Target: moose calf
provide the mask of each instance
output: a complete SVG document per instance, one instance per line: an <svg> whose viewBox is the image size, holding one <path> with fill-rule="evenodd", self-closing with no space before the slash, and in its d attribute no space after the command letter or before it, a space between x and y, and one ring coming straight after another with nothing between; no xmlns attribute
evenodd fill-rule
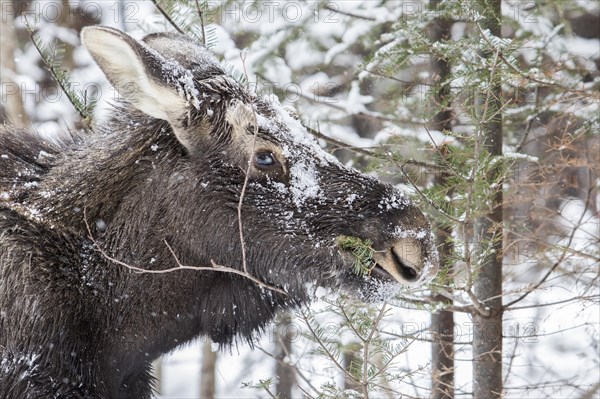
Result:
<svg viewBox="0 0 600 399"><path fill-rule="evenodd" d="M259 99L230 77L208 51L183 35L154 33L139 41L113 28L89 27L82 31L82 42L121 96L108 122L53 143L27 130L0 128L0 398L148 398L152 396L151 361L202 334L225 346L237 337L249 339L279 312L309 301L312 287L319 285L354 291L365 298L384 282L422 284L436 272L437 256L428 222L411 201L394 187L344 166L320 148L295 117L289 115L276 99ZM336 244L341 235L371 240L376 264L366 276L354 273L352 255ZM192 271L182 265L204 267Z"/></svg>

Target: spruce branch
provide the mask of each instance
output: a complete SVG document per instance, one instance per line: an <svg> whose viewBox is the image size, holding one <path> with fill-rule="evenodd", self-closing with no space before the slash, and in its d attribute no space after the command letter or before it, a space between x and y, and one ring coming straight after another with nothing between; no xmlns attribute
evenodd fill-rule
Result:
<svg viewBox="0 0 600 399"><path fill-rule="evenodd" d="M368 275L375 265L375 261L373 259L374 251L372 247L372 241L367 239L366 241L356 237L342 235L336 239L336 243L342 250L350 252L354 257L354 261L353 265L354 273L360 276Z"/></svg>
<svg viewBox="0 0 600 399"><path fill-rule="evenodd" d="M183 2L176 0L151 0L155 7L159 12L178 33L189 36L209 49L215 45L217 39L215 30L206 26L206 24L211 22L207 20L205 11L208 7L207 2L195 0L195 14L197 14L198 20L189 17L190 12L194 9L188 6L188 2Z"/></svg>
<svg viewBox="0 0 600 399"><path fill-rule="evenodd" d="M56 40L50 49L31 26L27 24L29 30L31 41L56 82L67 97L69 101L78 113L86 127L91 128L93 113L97 100L88 100L87 90L75 90L70 80L69 72L62 67L64 59L65 47Z"/></svg>

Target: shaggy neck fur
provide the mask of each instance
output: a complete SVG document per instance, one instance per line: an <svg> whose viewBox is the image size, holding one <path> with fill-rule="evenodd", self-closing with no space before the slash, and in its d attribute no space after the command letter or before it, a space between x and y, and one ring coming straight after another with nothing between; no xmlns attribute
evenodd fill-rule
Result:
<svg viewBox="0 0 600 399"><path fill-rule="evenodd" d="M16 248L0 251L0 273L6 274L0 280L8 286L14 284L20 291L0 289L1 304L15 303L0 320L0 331L26 336L32 328L39 328L39 318L44 319L45 338L31 346L19 339L0 336L0 354L8 367L45 370L38 378L46 390L70 396L80 392L77 387L99 386L98 391L112 397L128 397L127 392L115 391L126 386L138 396L149 379L148 369L152 360L199 335L208 335L217 343L230 344L236 335L250 340L252 333L262 328L280 308L293 305L290 299L261 288L243 277L219 272L177 271L163 274L136 273L109 259L97 250L96 244L109 256L129 265L145 269L166 269L176 267L177 262L165 243L171 246L183 264L197 266L209 266L212 257L221 252L242 252L238 242L217 251L207 252L201 239L207 226L186 226L186 221L194 216L183 211L213 213L221 211L223 223L234 223L234 201L226 208L214 209L203 203L188 204L191 192L201 190L203 184L215 183L180 160L186 151L177 143L164 123L154 120L142 119L131 124L131 129L151 129L154 135L108 134L83 139L94 140L95 144L71 145L61 156L58 149L38 141L35 152L44 154L51 162L38 165L33 157L20 157L21 167L36 170L27 178L37 182L31 189L12 193L20 199L0 209L0 231L10 230L20 232L11 236L13 245L2 242L2 248ZM10 268L32 267L31 277L25 285L12 279ZM79 311L56 313L54 299L49 298L60 292L62 304ZM55 370L57 362L48 358L58 355L52 348L59 348L66 370ZM83 371L89 363L101 371L87 377L98 379L90 382ZM55 375L65 375L71 384L55 383L45 379ZM10 386L19 382L0 380L0 397ZM13 317L22 318L16 328L3 325ZM56 275L55 258L61 259L63 273ZM302 287L296 287L296 303L303 298ZM199 237L193 247L184 244L191 237ZM114 121L113 131L122 131L121 121ZM223 193L207 191L207 196L219 196ZM10 342L21 342L20 347L11 347ZM112 151L103 151L102 146L110 146ZM19 359L33 359L23 365ZM23 319L22 314L29 314L32 319ZM240 268L238 263L225 266ZM173 198L180 204L173 208ZM89 239L88 226L94 240Z"/></svg>

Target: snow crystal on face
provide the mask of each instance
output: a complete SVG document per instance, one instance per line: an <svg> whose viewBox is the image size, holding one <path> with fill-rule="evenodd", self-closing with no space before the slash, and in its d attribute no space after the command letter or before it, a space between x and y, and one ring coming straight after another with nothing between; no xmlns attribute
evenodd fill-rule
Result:
<svg viewBox="0 0 600 399"><path fill-rule="evenodd" d="M303 147L309 150L323 165L329 163L340 163L335 157L325 151L318 143L314 136L309 133L299 120L292 117L288 112L280 103L278 99L274 94L263 98L269 103L276 114L276 119L283 125L287 127L287 130L273 129L269 129L282 136L284 140L291 142L294 146ZM259 125L267 127L272 126L273 122L269 121L265 118L259 118ZM283 154L286 156L291 155L288 150L288 154Z"/></svg>
<svg viewBox="0 0 600 399"><path fill-rule="evenodd" d="M38 158L47 157L51 157L51 154L48 153L42 150L43 151L40 151L37 158L40 159Z"/></svg>
<svg viewBox="0 0 600 399"><path fill-rule="evenodd" d="M12 358L3 357L0 361L0 372L7 373L11 372L11 370L15 369L17 365L24 364L26 365L28 369L32 369L36 367L36 363L40 356L39 354L26 354L19 357ZM26 370L21 377L26 378L31 370Z"/></svg>
<svg viewBox="0 0 600 399"><path fill-rule="evenodd" d="M345 200L348 205L351 205L358 197L358 195L354 193L352 193Z"/></svg>
<svg viewBox="0 0 600 399"><path fill-rule="evenodd" d="M2 154L1 156L0 154L0 158L7 159L9 158L8 155L4 154Z"/></svg>
<svg viewBox="0 0 600 399"><path fill-rule="evenodd" d="M424 228L419 229L415 230L406 230L401 227L402 226L397 226L393 234L394 237L399 238L405 238L410 237L418 239L424 239L429 233L430 235L430 231Z"/></svg>
<svg viewBox="0 0 600 399"><path fill-rule="evenodd" d="M285 184L284 183L272 181L271 183L276 189L279 193L283 194L287 194L289 191Z"/></svg>
<svg viewBox="0 0 600 399"><path fill-rule="evenodd" d="M106 230L107 229L107 225L105 221L101 219L97 219L95 224L98 231L102 232Z"/></svg>
<svg viewBox="0 0 600 399"><path fill-rule="evenodd" d="M378 208L383 210L388 211L392 209L402 209L410 205L411 203L410 199L403 193L398 191L389 196L382 198L378 204Z"/></svg>
<svg viewBox="0 0 600 399"><path fill-rule="evenodd" d="M293 200L297 207L301 207L306 200L310 198L314 198L318 196L320 192L319 180L317 172L314 166L306 164L305 162L297 162L290 167L290 185L289 189L292 194Z"/></svg>
<svg viewBox="0 0 600 399"><path fill-rule="evenodd" d="M196 109L199 109L201 104L200 100L198 99L199 95L199 92L196 87L194 82L192 73L188 70L184 70L183 76L179 77L178 81L182 84L181 88L187 101L191 103Z"/></svg>

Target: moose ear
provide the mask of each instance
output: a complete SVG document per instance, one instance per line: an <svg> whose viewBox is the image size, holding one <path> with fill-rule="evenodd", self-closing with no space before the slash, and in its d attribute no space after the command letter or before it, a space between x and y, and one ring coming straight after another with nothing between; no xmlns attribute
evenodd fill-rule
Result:
<svg viewBox="0 0 600 399"><path fill-rule="evenodd" d="M81 33L82 43L91 54L108 79L121 96L131 103L135 107L150 116L168 121L173 127L178 138L187 147L186 139L178 134L178 118L182 116L189 106L180 88L168 82L177 82L179 78L189 72L174 60L167 60L157 52L144 45L121 31L107 27L96 26L83 28Z"/></svg>

